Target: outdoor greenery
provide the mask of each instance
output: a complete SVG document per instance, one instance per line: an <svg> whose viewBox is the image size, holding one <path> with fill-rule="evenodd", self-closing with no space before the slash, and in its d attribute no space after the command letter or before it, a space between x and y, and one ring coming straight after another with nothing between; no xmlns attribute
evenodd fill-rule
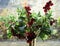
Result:
<svg viewBox="0 0 60 46"><path fill-rule="evenodd" d="M49 39L52 35L56 35L57 33L57 29L55 28L59 26L60 28L60 18L56 19L53 18L52 15L53 17L52 13L53 13L51 9L51 5L52 7L53 5L52 1L49 1L49 3L48 1L44 7L43 6L44 12L46 14L42 15L41 16L40 11L37 13L31 12L33 13L30 12L31 10L30 6L26 6L23 8L17 8L17 10L18 16L16 20L16 16L15 16L11 14L5 17L0 16L0 22L4 24L0 25L0 30L4 28L1 28L1 26L2 26L6 27L3 29L6 31L7 37L8 39L12 37L10 36L15 36L19 39L26 39L27 43L31 43L32 41L33 40L38 37L39 37L43 40Z"/></svg>
<svg viewBox="0 0 60 46"><path fill-rule="evenodd" d="M39 11L38 14L33 12L33 13L30 12L31 9L30 6L27 6L25 8L17 8L17 13L18 13L18 19L16 20L16 17L14 15L10 15L5 17L0 17L0 21L4 23L4 26L6 27L6 30L7 30L7 36L8 36L8 38L11 37L11 35L16 36L20 39L22 37L27 39L27 42L31 42L35 38L39 36L42 40L44 40L50 37L54 29L51 28L53 26L53 23L55 23L57 21L52 17L52 11L50 10L50 6L52 6L54 4L51 1L47 2L46 6L42 8L44 9L45 15L41 15ZM46 8L48 8L46 9ZM60 24L60 23L59 23ZM27 37L27 38L26 37Z"/></svg>

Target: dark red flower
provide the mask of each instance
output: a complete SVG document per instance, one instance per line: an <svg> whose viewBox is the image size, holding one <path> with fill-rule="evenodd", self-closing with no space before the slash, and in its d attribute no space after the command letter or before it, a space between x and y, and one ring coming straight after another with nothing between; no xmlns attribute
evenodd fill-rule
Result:
<svg viewBox="0 0 60 46"><path fill-rule="evenodd" d="M50 25L53 25L53 21L50 21Z"/></svg>
<svg viewBox="0 0 60 46"><path fill-rule="evenodd" d="M53 6L53 3L51 3L51 6Z"/></svg>
<svg viewBox="0 0 60 46"><path fill-rule="evenodd" d="M29 6L26 6L25 8L27 12L31 10Z"/></svg>
<svg viewBox="0 0 60 46"><path fill-rule="evenodd" d="M47 11L48 10L44 10L45 14Z"/></svg>
<svg viewBox="0 0 60 46"><path fill-rule="evenodd" d="M45 4L51 6L53 5L53 4L51 0L50 1Z"/></svg>
<svg viewBox="0 0 60 46"><path fill-rule="evenodd" d="M50 5L51 7L53 4L51 0L48 2Z"/></svg>
<svg viewBox="0 0 60 46"><path fill-rule="evenodd" d="M27 43L30 43L35 37L36 39L36 36L34 32L27 32L26 35L27 33L26 37L27 35Z"/></svg>
<svg viewBox="0 0 60 46"><path fill-rule="evenodd" d="M31 22L36 20L33 18L32 17Z"/></svg>
<svg viewBox="0 0 60 46"><path fill-rule="evenodd" d="M29 17L31 13L30 10L32 9L28 6L26 6L25 9L27 13L27 17Z"/></svg>
<svg viewBox="0 0 60 46"><path fill-rule="evenodd" d="M50 1L45 4L49 4L53 1L50 0Z"/></svg>
<svg viewBox="0 0 60 46"><path fill-rule="evenodd" d="M30 21L29 23L28 21L28 25L29 27L34 23L35 19L33 17Z"/></svg>
<svg viewBox="0 0 60 46"><path fill-rule="evenodd" d="M27 12L27 17L29 17L31 13L32 12Z"/></svg>
<svg viewBox="0 0 60 46"><path fill-rule="evenodd" d="M53 4L51 0L50 1L46 3L46 4L43 8L45 13L48 13L46 12L52 8L49 7L53 5Z"/></svg>
<svg viewBox="0 0 60 46"><path fill-rule="evenodd" d="M53 25L54 22L55 24L56 20L55 21L54 19L50 21L50 25Z"/></svg>
<svg viewBox="0 0 60 46"><path fill-rule="evenodd" d="M48 11L49 10L52 8L48 7Z"/></svg>

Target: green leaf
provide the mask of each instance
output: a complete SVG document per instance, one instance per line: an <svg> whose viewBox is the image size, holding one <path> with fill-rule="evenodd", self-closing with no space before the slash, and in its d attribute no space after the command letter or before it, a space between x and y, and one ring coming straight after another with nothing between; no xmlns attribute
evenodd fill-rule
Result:
<svg viewBox="0 0 60 46"><path fill-rule="evenodd" d="M48 35L44 34L46 33L41 33L40 36L41 39L44 40L48 39Z"/></svg>
<svg viewBox="0 0 60 46"><path fill-rule="evenodd" d="M39 11L38 13L38 17L41 17L41 15Z"/></svg>

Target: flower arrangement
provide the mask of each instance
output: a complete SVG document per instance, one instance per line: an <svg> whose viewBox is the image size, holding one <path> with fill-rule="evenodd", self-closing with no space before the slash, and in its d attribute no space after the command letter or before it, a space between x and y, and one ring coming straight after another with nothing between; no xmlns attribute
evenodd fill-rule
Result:
<svg viewBox="0 0 60 46"><path fill-rule="evenodd" d="M38 14L34 13L31 13L30 10L31 10L30 6L25 6L24 8L20 9L18 8L17 10L18 14L19 18L18 16L18 21L14 24L14 28L11 28L11 31L13 36L17 36L19 39L21 34L25 34L24 39L25 37L28 43L29 43L38 36L43 40L44 40L44 37L47 36L46 40L51 34L51 27L55 21L55 19L50 16L52 16L52 12L50 10L51 8L49 7L54 5L53 4L51 0L49 2L48 1L44 7L43 7L45 14L43 17L40 13L40 11ZM16 24L17 23L19 24Z"/></svg>
<svg viewBox="0 0 60 46"><path fill-rule="evenodd" d="M26 39L27 41L27 43L31 43L32 41L33 40L37 37L39 37L43 40L45 40L50 37L53 30L51 28L56 21L52 16L52 11L50 9L52 8L50 7L54 5L53 4L51 0L49 2L48 1L44 7L43 7L45 14L43 17L40 13L40 11L38 14L29 12L31 11L31 10L30 6L26 6L23 8L22 9L18 8L17 9L18 16L18 20L15 21L15 23L11 24L8 29L9 30L10 30L12 35L18 37L20 40L21 37Z"/></svg>

